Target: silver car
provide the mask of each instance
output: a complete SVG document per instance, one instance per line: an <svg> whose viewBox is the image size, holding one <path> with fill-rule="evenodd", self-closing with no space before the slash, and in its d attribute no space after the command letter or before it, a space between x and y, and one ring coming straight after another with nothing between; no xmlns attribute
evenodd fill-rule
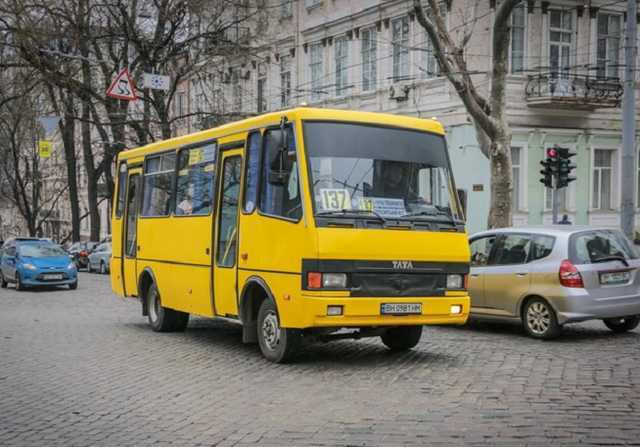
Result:
<svg viewBox="0 0 640 447"><path fill-rule="evenodd" d="M87 268L89 273L95 271L104 274L109 273L109 268L112 251L111 245L110 241L99 245L88 255L88 263Z"/></svg>
<svg viewBox="0 0 640 447"><path fill-rule="evenodd" d="M635 248L619 229L557 225L556 226L508 228L483 232L473 235L470 240L471 260L469 287L471 298L471 316L476 318L520 320L527 333L536 338L548 339L557 336L564 324L602 318L605 325L614 332L624 332L636 328L640 322L640 260Z"/></svg>

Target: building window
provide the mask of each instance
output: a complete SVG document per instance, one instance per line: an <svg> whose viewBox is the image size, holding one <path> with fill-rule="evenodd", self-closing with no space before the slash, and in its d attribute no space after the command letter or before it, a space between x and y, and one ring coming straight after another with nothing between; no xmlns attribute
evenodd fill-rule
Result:
<svg viewBox="0 0 640 447"><path fill-rule="evenodd" d="M592 191L592 208L596 210L611 210L613 207L613 170L614 150L596 149L594 151L593 173L592 180L593 184Z"/></svg>
<svg viewBox="0 0 640 447"><path fill-rule="evenodd" d="M322 65L323 49L322 44L319 43L310 45L309 52L310 50L310 64L311 86L311 99L316 100L320 98L321 92L322 71L323 69Z"/></svg>
<svg viewBox="0 0 640 447"><path fill-rule="evenodd" d="M549 49L551 73L557 77L563 77L567 75L570 69L573 28L573 16L571 10L549 10L549 39L550 45Z"/></svg>
<svg viewBox="0 0 640 447"><path fill-rule="evenodd" d="M186 113L186 96L185 92L179 90L176 94L176 117L181 117L185 115Z"/></svg>
<svg viewBox="0 0 640 447"><path fill-rule="evenodd" d="M362 72L362 85L363 91L375 90L377 82L377 37L375 28L368 28L361 31L361 37Z"/></svg>
<svg viewBox="0 0 640 447"><path fill-rule="evenodd" d="M567 206L567 187L556 190L559 196L558 201L559 199L559 211L567 211L568 207ZM549 188L545 188L545 210L550 211L553 209L553 189Z"/></svg>
<svg viewBox="0 0 640 447"><path fill-rule="evenodd" d="M241 112L242 108L242 90L240 82L240 74L238 69L234 69L231 76L232 87L233 105L233 112Z"/></svg>
<svg viewBox="0 0 640 447"><path fill-rule="evenodd" d="M612 78L617 78L619 73L618 69L619 65L621 30L621 24L622 20L620 15L604 14L599 14L597 21L597 76L599 79Z"/></svg>
<svg viewBox="0 0 640 447"><path fill-rule="evenodd" d="M521 196L522 188L521 181L522 183L522 148L518 147L511 147L512 171L513 182L512 197L513 210L519 210L523 209Z"/></svg>
<svg viewBox="0 0 640 447"><path fill-rule="evenodd" d="M288 18L292 16L293 8L293 0L282 0L281 7L281 18Z"/></svg>
<svg viewBox="0 0 640 447"><path fill-rule="evenodd" d="M511 20L511 36L510 67L511 73L521 73L524 69L525 38L526 10L524 3L515 8L512 13Z"/></svg>
<svg viewBox="0 0 640 447"><path fill-rule="evenodd" d="M322 0L305 0L305 7L309 9L320 5Z"/></svg>
<svg viewBox="0 0 640 447"><path fill-rule="evenodd" d="M420 77L424 79L428 78L432 78L438 75L439 70L437 60L435 56L433 45L426 30L423 30L423 41L421 44L421 54L420 69L421 73Z"/></svg>
<svg viewBox="0 0 640 447"><path fill-rule="evenodd" d="M409 22L408 17L403 17L392 20L392 48L393 70L393 80L397 81L407 77L409 73L409 52L408 48L409 40Z"/></svg>
<svg viewBox="0 0 640 447"><path fill-rule="evenodd" d="M334 47L335 65L335 72L336 94L337 96L341 96L346 93L348 78L347 65L348 67L348 40L344 36L335 39Z"/></svg>
<svg viewBox="0 0 640 447"><path fill-rule="evenodd" d="M266 90L267 84L267 80L266 69L265 64L258 64L257 90L257 113L264 113L267 109Z"/></svg>
<svg viewBox="0 0 640 447"><path fill-rule="evenodd" d="M281 101L281 107L288 107L290 103L291 97L291 56L281 56L280 63L280 79Z"/></svg>
<svg viewBox="0 0 640 447"><path fill-rule="evenodd" d="M195 100L196 112L201 113L204 111L205 107L206 98L204 93L200 93L196 95Z"/></svg>

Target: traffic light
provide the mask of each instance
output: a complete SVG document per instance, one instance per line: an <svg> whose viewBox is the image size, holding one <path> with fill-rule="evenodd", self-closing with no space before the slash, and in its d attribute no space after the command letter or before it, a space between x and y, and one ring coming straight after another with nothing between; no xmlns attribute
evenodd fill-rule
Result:
<svg viewBox="0 0 640 447"><path fill-rule="evenodd" d="M544 184L546 188L551 188L552 186L552 178L551 165L550 161L548 159L540 161L540 164L545 168L539 171L542 176L540 182Z"/></svg>
<svg viewBox="0 0 640 447"><path fill-rule="evenodd" d="M545 168L539 172L543 177L539 180L548 188L553 188L553 179L557 174L559 170L559 155L558 151L554 148L548 148L546 151L546 159L539 163Z"/></svg>
<svg viewBox="0 0 640 447"><path fill-rule="evenodd" d="M576 153L571 153L568 148L559 148L558 153L559 157L558 166L557 188L567 187L569 183L576 180L576 177L570 176L572 170L576 168L576 165L571 163L570 157L575 157Z"/></svg>

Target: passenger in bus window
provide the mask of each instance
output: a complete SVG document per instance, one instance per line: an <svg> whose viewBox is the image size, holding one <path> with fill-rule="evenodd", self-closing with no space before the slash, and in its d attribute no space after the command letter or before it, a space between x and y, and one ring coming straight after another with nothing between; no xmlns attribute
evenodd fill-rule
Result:
<svg viewBox="0 0 640 447"><path fill-rule="evenodd" d="M189 185L188 191L184 199L178 204L177 209L177 215L191 215L193 212L193 199L192 201L193 193L193 186Z"/></svg>

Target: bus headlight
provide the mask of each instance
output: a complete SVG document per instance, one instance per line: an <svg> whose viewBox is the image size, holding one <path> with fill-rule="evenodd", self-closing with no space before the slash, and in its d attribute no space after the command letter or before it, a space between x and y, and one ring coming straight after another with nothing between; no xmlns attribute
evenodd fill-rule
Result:
<svg viewBox="0 0 640 447"><path fill-rule="evenodd" d="M307 277L307 287L310 289L345 289L347 286L347 275L344 273L330 273L308 272Z"/></svg>
<svg viewBox="0 0 640 447"><path fill-rule="evenodd" d="M338 288L342 289L346 288L347 280L347 275L344 273L324 273L322 276L322 284L323 288Z"/></svg>
<svg viewBox="0 0 640 447"><path fill-rule="evenodd" d="M448 289L462 289L464 281L463 280L463 275L457 274L449 274L448 276L447 274L446 287Z"/></svg>

